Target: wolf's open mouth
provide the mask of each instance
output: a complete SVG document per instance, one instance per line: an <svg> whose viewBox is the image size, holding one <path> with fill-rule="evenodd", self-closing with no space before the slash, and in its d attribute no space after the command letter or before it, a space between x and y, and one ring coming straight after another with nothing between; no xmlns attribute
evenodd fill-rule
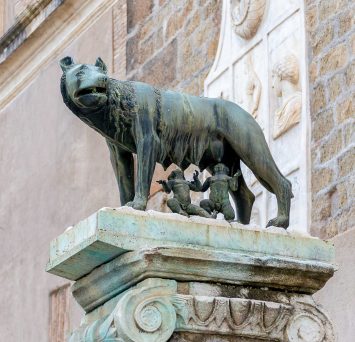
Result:
<svg viewBox="0 0 355 342"><path fill-rule="evenodd" d="M76 96L77 97L84 96L82 95L97 94L105 94L106 92L106 88L102 87L91 87L87 88L77 91Z"/></svg>

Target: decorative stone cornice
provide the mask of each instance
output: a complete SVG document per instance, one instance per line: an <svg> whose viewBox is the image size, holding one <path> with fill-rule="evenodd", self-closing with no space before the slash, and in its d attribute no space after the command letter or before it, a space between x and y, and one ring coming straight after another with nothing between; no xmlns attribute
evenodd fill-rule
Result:
<svg viewBox="0 0 355 342"><path fill-rule="evenodd" d="M16 22L5 34L0 40L0 63L4 61L27 37L37 29L39 25L43 23L51 13L55 10L62 4L64 0L40 0L26 7L26 9L21 13Z"/></svg>
<svg viewBox="0 0 355 342"><path fill-rule="evenodd" d="M116 0L67 0L51 15L51 19L43 22L37 29L35 35L32 35L21 44L4 62L0 64L0 108L4 107L26 87L37 74L62 52L65 47L66 47L84 31L95 22L109 9L118 1Z"/></svg>
<svg viewBox="0 0 355 342"><path fill-rule="evenodd" d="M251 299L186 295L177 293L177 284L174 280L152 279L143 281L134 288L125 292L118 302L113 312L104 319L92 322L75 331L69 341L74 342L114 341L121 342L167 342L174 331L207 334L218 334L283 342L334 342L334 335L328 317L308 298L303 302L302 297L290 295L287 303Z"/></svg>
<svg viewBox="0 0 355 342"><path fill-rule="evenodd" d="M313 261L299 261L294 259L269 256L246 255L231 252L211 251L188 248L156 248L152 249L126 253L96 269L87 276L75 282L72 289L73 295L85 311L89 312L121 293L128 288L147 278L154 277L172 279L180 281L200 281L212 283L223 283L227 284L285 289L291 291L306 293L313 293L320 289L333 274L335 268L330 264ZM91 287L90 293L86 290Z"/></svg>

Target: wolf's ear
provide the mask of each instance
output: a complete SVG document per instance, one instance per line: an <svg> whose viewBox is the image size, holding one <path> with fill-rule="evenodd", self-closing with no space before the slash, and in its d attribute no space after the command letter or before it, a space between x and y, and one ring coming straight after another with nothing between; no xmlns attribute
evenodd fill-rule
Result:
<svg viewBox="0 0 355 342"><path fill-rule="evenodd" d="M105 72L103 73L107 73L107 67L106 65L100 57L98 57L96 61L95 66L100 68Z"/></svg>
<svg viewBox="0 0 355 342"><path fill-rule="evenodd" d="M66 72L73 64L74 66L74 61L72 57L67 56L60 60L60 65L63 71L64 72Z"/></svg>

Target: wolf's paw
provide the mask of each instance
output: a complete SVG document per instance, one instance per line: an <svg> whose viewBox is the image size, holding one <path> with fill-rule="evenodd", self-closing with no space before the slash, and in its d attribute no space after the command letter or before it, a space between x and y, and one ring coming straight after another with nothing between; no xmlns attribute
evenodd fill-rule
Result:
<svg viewBox="0 0 355 342"><path fill-rule="evenodd" d="M273 226L277 227L281 227L285 229L287 229L289 225L289 218L285 216L279 216L275 218L270 220L267 225L266 227L270 227Z"/></svg>
<svg viewBox="0 0 355 342"><path fill-rule="evenodd" d="M136 199L134 200L127 203L126 202L126 206L132 207L133 209L140 210L144 211L146 208L146 204L147 202L141 199Z"/></svg>

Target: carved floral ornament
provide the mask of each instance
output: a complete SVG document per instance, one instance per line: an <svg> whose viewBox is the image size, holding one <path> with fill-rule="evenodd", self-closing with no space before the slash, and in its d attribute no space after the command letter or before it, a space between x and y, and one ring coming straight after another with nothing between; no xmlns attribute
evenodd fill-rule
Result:
<svg viewBox="0 0 355 342"><path fill-rule="evenodd" d="M232 21L234 28L236 34L242 38L247 39L251 39L256 33L259 27L263 17L266 5L266 0L231 0L231 11Z"/></svg>
<svg viewBox="0 0 355 342"><path fill-rule="evenodd" d="M134 289L127 291L119 301L115 309L106 319L93 322L87 326L83 326L70 337L70 342L114 341L119 342L167 342L175 331L179 331L209 334L219 334L284 342L334 342L333 331L328 319L316 306L296 300L287 304L253 299L185 295L176 294L176 281L157 279L147 279Z"/></svg>

